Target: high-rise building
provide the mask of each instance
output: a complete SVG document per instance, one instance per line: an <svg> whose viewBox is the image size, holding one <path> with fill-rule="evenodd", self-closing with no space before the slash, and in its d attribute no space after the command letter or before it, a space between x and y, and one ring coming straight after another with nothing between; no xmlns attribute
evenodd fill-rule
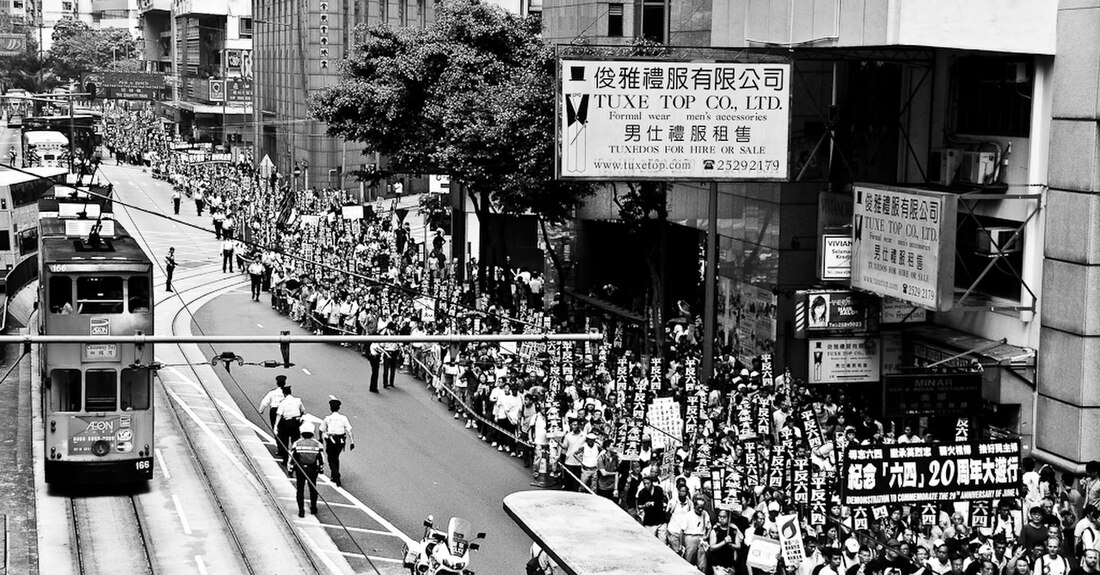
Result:
<svg viewBox="0 0 1100 575"><path fill-rule="evenodd" d="M176 122L181 135L188 140L221 144L243 153L251 144L253 62L252 51L253 20L250 0L141 0L140 8L146 70L167 73L172 90L172 99L163 104L163 113Z"/></svg>
<svg viewBox="0 0 1100 575"><path fill-rule="evenodd" d="M424 26L433 21L434 3L426 0L348 0L339 2L326 0L271 0L256 4L255 37L257 91L255 117L258 146L257 159L268 155L282 174L291 174L296 166L301 171L297 186L359 188L359 182L352 176L353 172L377 167L378 158L364 154L362 145L326 135L326 125L308 118L308 102L310 98L339 81L342 61L354 46L355 26L362 24L373 25L385 22L395 27Z"/></svg>

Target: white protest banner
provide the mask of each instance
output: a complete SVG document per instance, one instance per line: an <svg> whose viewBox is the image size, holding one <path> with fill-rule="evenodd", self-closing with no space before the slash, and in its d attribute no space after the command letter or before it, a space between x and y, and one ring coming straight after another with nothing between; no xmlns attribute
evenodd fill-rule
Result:
<svg viewBox="0 0 1100 575"><path fill-rule="evenodd" d="M777 517L777 524L783 556L784 564L788 566L797 566L805 559L805 550L803 544L803 540L798 515L792 514Z"/></svg>
<svg viewBox="0 0 1100 575"><path fill-rule="evenodd" d="M732 63L623 60L561 60L560 65L559 126L559 177L573 179L631 179L780 180L788 178L791 66L785 62Z"/></svg>
<svg viewBox="0 0 1100 575"><path fill-rule="evenodd" d="M778 558L781 552L780 542L771 538L756 536L750 545L746 562L747 566L756 568L769 573L775 573L778 563Z"/></svg>
<svg viewBox="0 0 1100 575"><path fill-rule="evenodd" d="M678 438L682 437L683 420L680 414L680 405L671 397L656 398L651 402L647 414L647 423L652 428L650 435L653 449L662 448L674 450L678 447Z"/></svg>

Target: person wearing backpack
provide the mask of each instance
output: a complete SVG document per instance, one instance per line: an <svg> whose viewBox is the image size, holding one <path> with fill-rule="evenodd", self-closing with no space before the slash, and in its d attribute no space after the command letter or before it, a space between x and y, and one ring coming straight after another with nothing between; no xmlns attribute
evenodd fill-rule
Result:
<svg viewBox="0 0 1100 575"><path fill-rule="evenodd" d="M1032 569L1032 573L1036 575L1069 575L1071 568L1069 561L1060 554L1061 547L1061 543L1059 539L1055 537L1050 537L1045 544L1046 553L1038 557L1034 562Z"/></svg>
<svg viewBox="0 0 1100 575"><path fill-rule="evenodd" d="M1082 517L1073 528L1076 556L1081 558L1085 551L1091 548L1100 549L1097 544L1100 543L1100 511L1094 505L1086 505L1083 510Z"/></svg>
<svg viewBox="0 0 1100 575"><path fill-rule="evenodd" d="M304 517L304 487L308 480L310 495L310 514L317 514L317 479L323 468L323 458L324 446L314 438L314 428L312 424L307 423L302 425L300 430L301 438L294 442L290 449L289 471L293 471L296 479L296 500L298 507L298 517Z"/></svg>

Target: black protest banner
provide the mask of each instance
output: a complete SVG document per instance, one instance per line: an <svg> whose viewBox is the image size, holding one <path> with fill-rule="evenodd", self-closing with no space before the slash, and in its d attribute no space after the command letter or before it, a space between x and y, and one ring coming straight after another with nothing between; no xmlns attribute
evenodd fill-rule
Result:
<svg viewBox="0 0 1100 575"><path fill-rule="evenodd" d="M810 479L809 505L810 511L810 525L817 526L822 526L826 524L828 509L829 494L828 485L828 479L824 470L820 468L814 467L811 472Z"/></svg>
<svg viewBox="0 0 1100 575"><path fill-rule="evenodd" d="M799 416L802 421L805 432L805 438L811 450L817 450L824 442L823 435L819 426L817 418L812 409L807 409L800 412Z"/></svg>
<svg viewBox="0 0 1100 575"><path fill-rule="evenodd" d="M991 500L976 500L970 502L970 526L977 528L993 528L993 513L992 515L993 504Z"/></svg>
<svg viewBox="0 0 1100 575"><path fill-rule="evenodd" d="M810 461L808 457L803 456L801 457L794 457L791 462L791 497L793 502L797 505L804 506L809 504L810 472Z"/></svg>
<svg viewBox="0 0 1100 575"><path fill-rule="evenodd" d="M847 449L843 471L843 503L850 506L945 501L968 501L1018 496L1020 448L1018 440L997 442L944 444L912 444L878 447L851 446Z"/></svg>
<svg viewBox="0 0 1100 575"><path fill-rule="evenodd" d="M768 474L768 487L783 490L786 484L786 478L788 475L786 453L781 449L774 449L771 455Z"/></svg>

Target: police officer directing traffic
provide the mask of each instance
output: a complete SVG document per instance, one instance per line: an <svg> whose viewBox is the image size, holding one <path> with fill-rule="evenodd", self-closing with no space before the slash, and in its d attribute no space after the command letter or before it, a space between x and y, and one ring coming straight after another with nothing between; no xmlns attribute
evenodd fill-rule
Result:
<svg viewBox="0 0 1100 575"><path fill-rule="evenodd" d="M325 441L325 451L328 458L331 479L337 486L341 486L340 456L346 445L349 451L354 450L354 443L351 433L352 427L347 417L339 412L342 402L334 396L330 395L329 404L331 412L323 421L322 428Z"/></svg>
<svg viewBox="0 0 1100 575"><path fill-rule="evenodd" d="M276 414L275 429L278 443L284 446L289 446L299 439L300 428L305 410L301 400L292 395L292 386L286 385L282 388L283 398L278 407ZM280 458L282 465L287 465L287 456L284 450Z"/></svg>
<svg viewBox="0 0 1100 575"><path fill-rule="evenodd" d="M308 482L310 494L310 514L317 514L317 479L324 466L322 444L313 438L314 432L313 425L307 423L300 426L301 438L294 442L290 449L290 464L287 472L293 472L296 480L296 499L299 517L304 517L304 486Z"/></svg>

